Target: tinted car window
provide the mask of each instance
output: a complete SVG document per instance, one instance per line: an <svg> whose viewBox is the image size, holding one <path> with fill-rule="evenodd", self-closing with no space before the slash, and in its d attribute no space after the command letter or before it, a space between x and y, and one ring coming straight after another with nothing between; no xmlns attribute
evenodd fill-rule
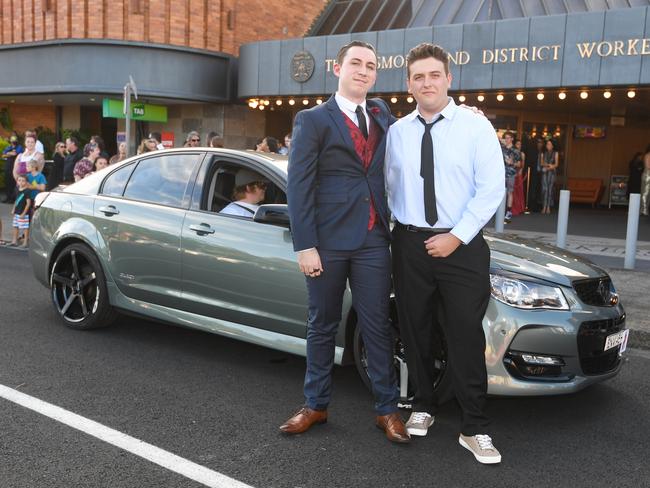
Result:
<svg viewBox="0 0 650 488"><path fill-rule="evenodd" d="M139 163L129 181L124 194L125 197L132 199L179 207L183 206L183 200L192 175L199 158L198 154L174 154L148 158Z"/></svg>
<svg viewBox="0 0 650 488"><path fill-rule="evenodd" d="M119 169L108 176L104 182L102 189L102 194L113 196L120 196L124 193L124 188L133 169L133 165L128 165Z"/></svg>

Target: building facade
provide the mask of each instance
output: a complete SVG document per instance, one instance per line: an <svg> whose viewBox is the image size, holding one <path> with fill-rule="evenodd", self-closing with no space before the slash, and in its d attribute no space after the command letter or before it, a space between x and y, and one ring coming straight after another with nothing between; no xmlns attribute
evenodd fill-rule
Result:
<svg viewBox="0 0 650 488"><path fill-rule="evenodd" d="M552 138L559 144L561 153L561 183L572 177L599 178L605 187L601 202L607 203L609 183L613 176L628 174L628 161L638 151L644 151L650 141L650 7L645 6L609 9L605 8L549 15L525 15L516 5L536 5L536 2L436 2L439 10L416 10L392 17L380 14L389 2L383 0L374 2L382 8L371 13L363 5L355 10L351 2L332 1L315 23L311 33L332 34L278 41L265 41L244 45L240 50L238 95L248 99L252 111L267 112L267 131L281 131L288 127L296 111L322 102L336 90L337 80L332 71L335 56L340 46L353 39L365 40L377 47L379 71L374 94L389 101L396 116L406 115L416 107L406 91L405 55L410 48L422 42L434 42L450 52L450 68L453 78L451 93L458 101L482 108L499 132L510 130L527 142L539 137ZM355 32L353 26L376 25L383 19L387 30ZM338 5L345 15L331 21L331 14ZM504 5L512 5L511 18L503 18ZM489 3L503 8L497 12L487 8ZM590 4L581 2L561 2L565 5ZM393 28L400 21L406 28ZM468 8L469 4L478 6L474 11Z"/></svg>
<svg viewBox="0 0 650 488"><path fill-rule="evenodd" d="M197 130L204 135L211 131L224 135L227 143L233 147L249 147L259 137L264 135L264 117L249 111L238 102L233 82L236 77L236 59L241 43L302 36L325 5L323 0L84 0L0 0L0 106L1 118L0 135L7 136L12 129L22 133L25 129L41 126L59 133L65 129L104 134L106 141L114 147L117 134L124 131L124 119L105 119L102 115L102 100L106 98L121 99L124 85L132 75L138 89L139 101L167 107L167 122L138 122L135 129L140 136L150 131L173 133L176 146L181 144L187 131Z"/></svg>

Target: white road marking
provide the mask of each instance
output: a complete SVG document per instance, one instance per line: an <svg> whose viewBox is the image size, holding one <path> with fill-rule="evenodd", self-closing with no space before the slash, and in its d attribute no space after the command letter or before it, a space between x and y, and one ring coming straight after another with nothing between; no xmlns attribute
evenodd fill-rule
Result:
<svg viewBox="0 0 650 488"><path fill-rule="evenodd" d="M213 488L252 488L252 487L220 473L197 464L140 440L64 409L0 384L0 397L55 420L129 452L204 485Z"/></svg>

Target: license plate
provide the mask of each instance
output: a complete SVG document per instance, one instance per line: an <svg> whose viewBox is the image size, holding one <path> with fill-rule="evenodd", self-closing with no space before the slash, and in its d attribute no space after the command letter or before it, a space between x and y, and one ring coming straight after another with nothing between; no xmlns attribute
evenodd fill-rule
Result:
<svg viewBox="0 0 650 488"><path fill-rule="evenodd" d="M605 351L618 346L621 346L619 352L619 353L623 353L627 347L627 343L629 334L629 329L626 329L607 336L605 343L604 350Z"/></svg>

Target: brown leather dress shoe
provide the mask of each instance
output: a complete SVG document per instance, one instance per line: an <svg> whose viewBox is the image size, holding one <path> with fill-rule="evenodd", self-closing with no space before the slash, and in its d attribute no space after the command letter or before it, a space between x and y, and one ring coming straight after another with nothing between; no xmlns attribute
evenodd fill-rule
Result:
<svg viewBox="0 0 650 488"><path fill-rule="evenodd" d="M314 410L308 407L303 407L297 412L282 425L280 427L281 431L288 434L299 434L304 432L316 424L322 424L327 422L327 410Z"/></svg>
<svg viewBox="0 0 650 488"><path fill-rule="evenodd" d="M385 432L388 439L393 442L400 443L410 443L410 436L407 431L403 420L398 412L395 412L390 414L376 417L376 425Z"/></svg>

